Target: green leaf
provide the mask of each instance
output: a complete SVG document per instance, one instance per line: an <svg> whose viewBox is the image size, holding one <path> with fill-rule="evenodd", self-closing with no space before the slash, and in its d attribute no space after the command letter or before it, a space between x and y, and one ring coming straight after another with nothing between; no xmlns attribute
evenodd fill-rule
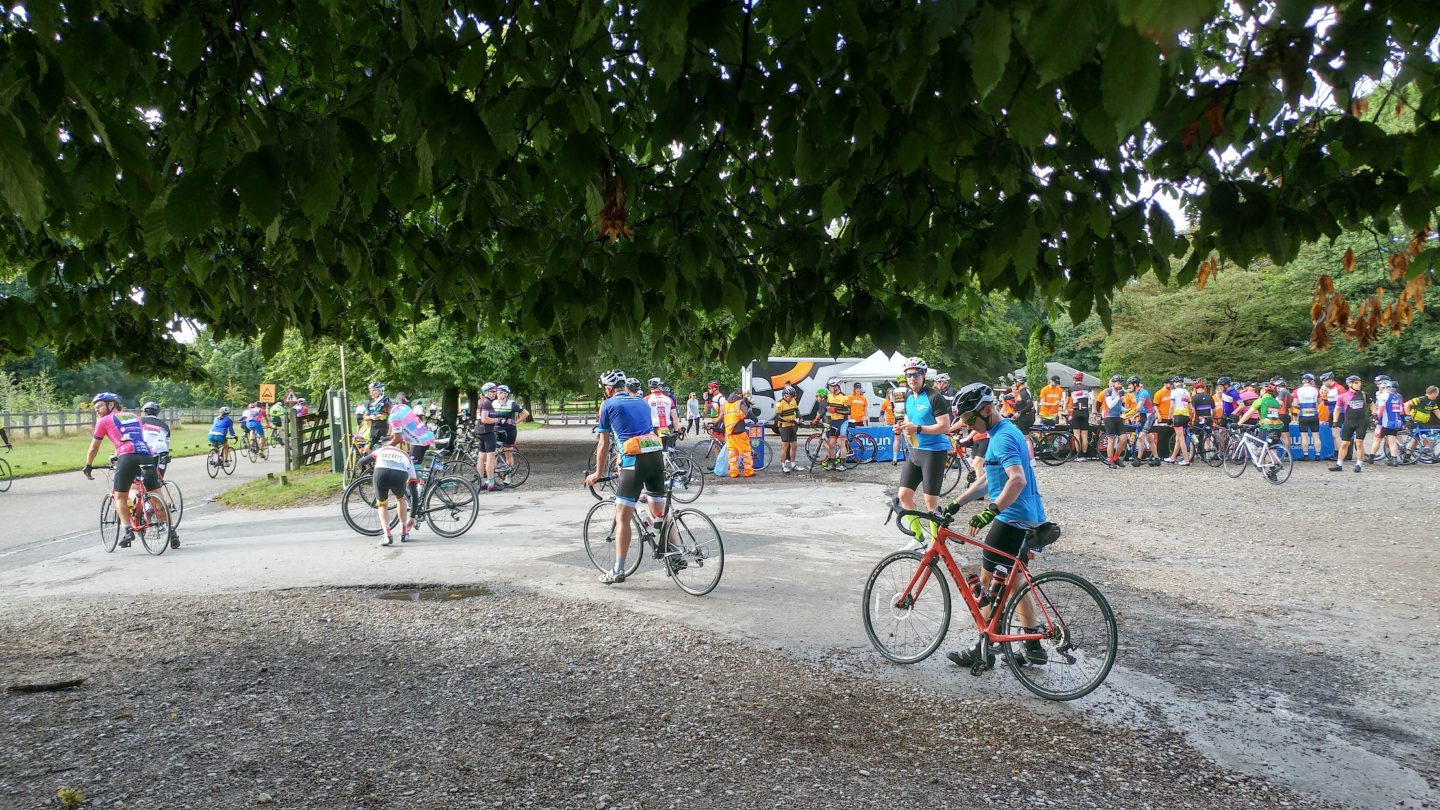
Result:
<svg viewBox="0 0 1440 810"><path fill-rule="evenodd" d="M199 65L202 57L204 45L204 32L200 23L195 17L187 15L174 30L170 41L169 54L176 71L183 74L187 74L195 70Z"/></svg>
<svg viewBox="0 0 1440 810"><path fill-rule="evenodd" d="M146 251L153 256L161 251L170 238L167 228L166 217L166 207L170 191L168 187L155 197L142 216L143 237Z"/></svg>
<svg viewBox="0 0 1440 810"><path fill-rule="evenodd" d="M1102 68L1102 97L1105 108L1115 120L1118 135L1123 136L1141 123L1153 107L1160 86L1161 68L1159 49L1151 41L1142 37L1133 30L1124 26L1117 28L1103 55Z"/></svg>
<svg viewBox="0 0 1440 810"><path fill-rule="evenodd" d="M898 157L899 167L904 174L912 174L921 164L927 155L926 138L921 133L913 131L905 136L900 145L900 153Z"/></svg>
<svg viewBox="0 0 1440 810"><path fill-rule="evenodd" d="M1008 11L987 6L980 11L972 30L973 41L971 55L971 67L977 101L986 98L999 82L1004 72L1009 59L1011 42L1011 21Z"/></svg>
<svg viewBox="0 0 1440 810"><path fill-rule="evenodd" d="M1035 66L1036 73L1041 80L1047 82L1070 74L1092 57L1096 43L1102 33L1099 18L1099 0L1073 0L1069 2L1051 2L1038 5L1027 25L1019 34L1019 38Z"/></svg>
<svg viewBox="0 0 1440 810"><path fill-rule="evenodd" d="M283 320L274 320L265 332L261 344L261 352L264 358L268 359L275 356L283 343L285 329Z"/></svg>
<svg viewBox="0 0 1440 810"><path fill-rule="evenodd" d="M844 187L846 184L844 178L840 178L831 183L822 196L821 209L823 219L828 222L844 214L850 201Z"/></svg>
<svg viewBox="0 0 1440 810"><path fill-rule="evenodd" d="M213 184L213 176L206 170L187 171L170 191L165 209L166 228L174 239L183 239L195 236L211 226L215 218L216 205Z"/></svg>
<svg viewBox="0 0 1440 810"><path fill-rule="evenodd" d="M281 207L282 193L281 178L272 163L257 152L252 152L244 157L234 171L234 183L242 204L251 215L256 225L263 228L267 226L277 218Z"/></svg>
<svg viewBox="0 0 1440 810"><path fill-rule="evenodd" d="M23 138L23 127L11 114L0 114L0 197L18 216L27 229L33 232L43 220L45 215L44 191L39 172L37 172Z"/></svg>
<svg viewBox="0 0 1440 810"><path fill-rule="evenodd" d="M1216 3L1212 0L1115 0L1120 22L1133 28L1149 38L1156 40L1171 40L1178 31L1196 28L1216 14Z"/></svg>

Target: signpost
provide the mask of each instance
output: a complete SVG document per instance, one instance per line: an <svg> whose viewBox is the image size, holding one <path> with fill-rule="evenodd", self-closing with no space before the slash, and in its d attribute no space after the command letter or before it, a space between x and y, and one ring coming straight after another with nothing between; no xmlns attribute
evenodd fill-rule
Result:
<svg viewBox="0 0 1440 810"><path fill-rule="evenodd" d="M265 384L261 383L259 390L259 400L268 405L276 402L276 386L273 384Z"/></svg>

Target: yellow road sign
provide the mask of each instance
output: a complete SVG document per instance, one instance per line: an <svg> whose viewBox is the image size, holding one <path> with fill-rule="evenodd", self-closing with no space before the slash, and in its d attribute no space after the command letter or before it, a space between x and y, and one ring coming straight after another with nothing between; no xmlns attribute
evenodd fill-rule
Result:
<svg viewBox="0 0 1440 810"><path fill-rule="evenodd" d="M275 384L261 384L259 390L259 398L261 402L268 404L272 404L276 401Z"/></svg>

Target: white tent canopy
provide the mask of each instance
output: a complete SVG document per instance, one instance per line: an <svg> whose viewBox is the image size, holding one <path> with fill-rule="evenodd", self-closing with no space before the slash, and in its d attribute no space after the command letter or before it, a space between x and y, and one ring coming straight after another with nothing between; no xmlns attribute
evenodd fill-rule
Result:
<svg viewBox="0 0 1440 810"><path fill-rule="evenodd" d="M898 352L887 356L882 350L878 350L858 363L845 369L836 376L847 382L888 380L892 381L903 374L907 357Z"/></svg>

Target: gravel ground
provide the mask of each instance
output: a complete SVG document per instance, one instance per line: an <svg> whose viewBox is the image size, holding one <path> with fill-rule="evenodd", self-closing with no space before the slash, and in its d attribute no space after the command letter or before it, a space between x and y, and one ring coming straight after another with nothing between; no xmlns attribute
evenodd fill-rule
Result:
<svg viewBox="0 0 1440 810"><path fill-rule="evenodd" d="M43 807L60 788L79 788L94 807L675 807L968 806L1191 807L1199 796L1225 807L1318 806L1266 782L1220 772L1168 730L1119 733L1072 714L1025 716L1023 703L992 699L937 702L935 692L838 672L592 603L561 601L511 589L450 603L381 601L374 591L341 589L127 602L99 601L36 606L0 617L5 681L87 676L84 686L52 694L6 694L0 702L0 723L12 731L0 755L0 806ZM1019 710L1025 722L997 721Z"/></svg>
<svg viewBox="0 0 1440 810"><path fill-rule="evenodd" d="M1279 775L1334 766L1335 780L1384 779L1394 761L1440 788L1440 706L1433 698L1440 652L1440 555L1440 467L1369 468L1360 476L1302 463L1280 488L1251 472L1237 481L1207 467L1114 470L1076 463L1038 472L1048 510L1066 533L1041 566L1076 571L1103 587L1122 629L1116 682L1077 704L1044 705L1008 682L1000 691L966 677L937 688L921 668L893 668L865 649L776 651L604 604L560 600L492 582L492 595L445 604L379 601L374 591L334 589L146 600L0 604L0 676L6 684L85 676L85 685L62 693L0 695L0 727L15 730L0 751L0 808L41 806L61 787L81 787L91 806L550 807L635 806L755 807L1056 805L1121 807L1328 806L1237 768ZM548 430L522 436L534 472L525 487L496 498L573 497L593 440L587 430ZM855 502L875 501L878 522L896 471L880 463L841 474L790 477L790 483ZM753 482L710 478L706 486L765 488L781 478L769 472ZM1377 806L1358 788L1330 792L1350 806ZM1357 766L1356 749L1385 757L1371 773ZM1422 784L1408 806L1428 806Z"/></svg>

